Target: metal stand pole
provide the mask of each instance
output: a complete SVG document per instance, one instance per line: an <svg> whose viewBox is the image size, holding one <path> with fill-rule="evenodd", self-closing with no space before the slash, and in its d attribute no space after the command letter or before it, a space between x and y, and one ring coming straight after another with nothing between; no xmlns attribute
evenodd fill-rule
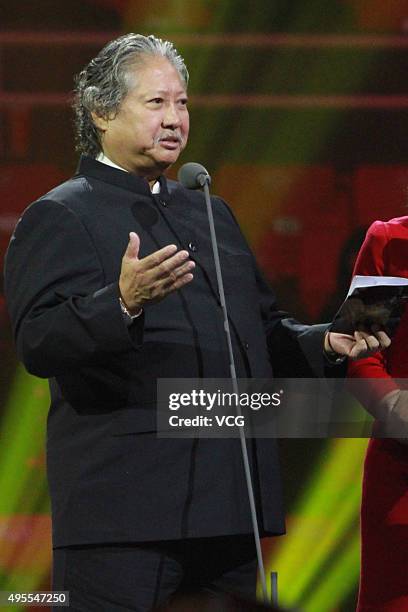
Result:
<svg viewBox="0 0 408 612"><path fill-rule="evenodd" d="M239 393L231 337L227 308L224 291L220 262L211 203L208 181L207 179L203 185L209 221L211 240L216 272L220 300L224 318L224 328L227 341L230 364L230 369L233 391L238 394ZM244 430L244 425L239 427L242 455L246 481L251 513L252 522L262 589L264 602L268 604L268 599L265 572L262 555L259 531L254 494L246 441ZM241 409L237 404L237 411L239 416L241 416Z"/></svg>

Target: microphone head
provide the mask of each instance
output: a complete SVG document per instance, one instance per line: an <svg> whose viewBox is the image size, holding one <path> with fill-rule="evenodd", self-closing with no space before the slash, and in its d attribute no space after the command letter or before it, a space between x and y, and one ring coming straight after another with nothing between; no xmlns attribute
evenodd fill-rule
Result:
<svg viewBox="0 0 408 612"><path fill-rule="evenodd" d="M201 188L207 183L209 186L211 183L211 178L205 167L197 163L192 162L184 164L179 170L178 173L178 179L182 185L188 189L196 189Z"/></svg>

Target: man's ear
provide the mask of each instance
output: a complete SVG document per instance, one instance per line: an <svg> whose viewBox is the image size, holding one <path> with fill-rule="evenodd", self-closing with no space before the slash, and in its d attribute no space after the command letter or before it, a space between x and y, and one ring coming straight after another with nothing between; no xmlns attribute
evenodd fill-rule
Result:
<svg viewBox="0 0 408 612"><path fill-rule="evenodd" d="M95 125L100 131L104 132L106 131L108 127L109 119L103 117L99 115L94 111L91 112L92 119Z"/></svg>

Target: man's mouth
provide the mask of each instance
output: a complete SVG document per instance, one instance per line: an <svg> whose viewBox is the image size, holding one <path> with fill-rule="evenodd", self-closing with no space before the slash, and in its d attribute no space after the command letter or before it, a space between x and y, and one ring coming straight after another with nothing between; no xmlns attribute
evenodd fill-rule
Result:
<svg viewBox="0 0 408 612"><path fill-rule="evenodd" d="M166 148L171 149L175 149L179 147L181 143L181 138L180 138L176 136L166 136L159 139L159 144Z"/></svg>
<svg viewBox="0 0 408 612"><path fill-rule="evenodd" d="M181 136L180 136L176 134L167 134L167 135L160 136L158 140L160 144L161 143L177 145L181 144L182 140Z"/></svg>

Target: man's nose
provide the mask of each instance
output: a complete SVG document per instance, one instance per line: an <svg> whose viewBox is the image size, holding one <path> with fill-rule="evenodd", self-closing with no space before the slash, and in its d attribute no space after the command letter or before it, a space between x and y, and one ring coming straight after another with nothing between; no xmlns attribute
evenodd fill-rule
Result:
<svg viewBox="0 0 408 612"><path fill-rule="evenodd" d="M171 103L166 106L166 111L163 117L163 126L170 127L179 127L181 124L181 116L176 104Z"/></svg>

